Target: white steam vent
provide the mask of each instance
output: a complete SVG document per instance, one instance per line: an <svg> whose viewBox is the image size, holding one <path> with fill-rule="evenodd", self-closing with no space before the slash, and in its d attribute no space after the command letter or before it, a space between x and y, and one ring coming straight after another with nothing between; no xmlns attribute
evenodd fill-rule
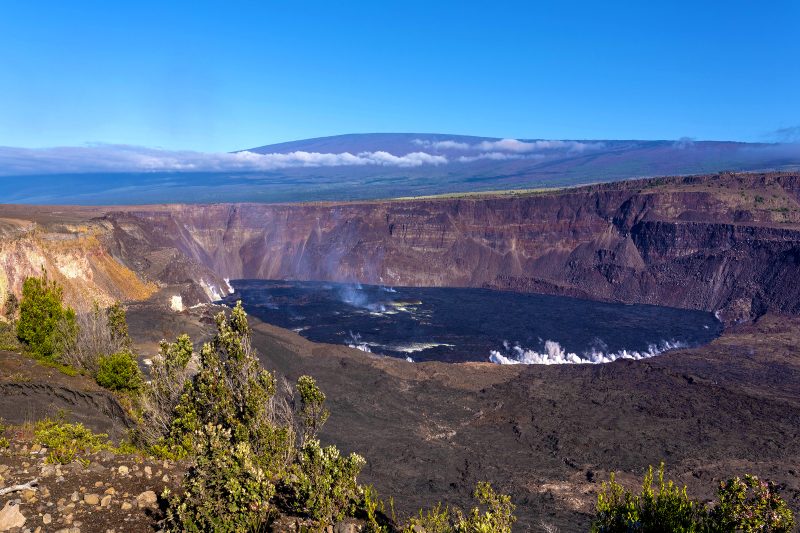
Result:
<svg viewBox="0 0 800 533"><path fill-rule="evenodd" d="M647 350L643 351L622 350L617 352L610 353L594 350L580 354L568 352L556 341L547 340L544 344L544 351L527 350L517 345L511 347L508 343L504 343L506 350L505 355L498 351L490 351L490 361L499 364L595 364L612 362L618 359L638 360L652 357L669 350L688 347L686 343L675 341L663 341L658 344L650 344Z"/></svg>
<svg viewBox="0 0 800 533"><path fill-rule="evenodd" d="M180 312L184 310L184 306L182 301L182 297L179 295L173 295L170 300L170 306L173 311Z"/></svg>

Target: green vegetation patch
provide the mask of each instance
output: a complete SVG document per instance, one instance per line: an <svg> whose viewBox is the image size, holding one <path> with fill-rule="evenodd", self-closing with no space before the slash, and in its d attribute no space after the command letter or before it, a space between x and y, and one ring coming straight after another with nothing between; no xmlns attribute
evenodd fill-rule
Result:
<svg viewBox="0 0 800 533"><path fill-rule="evenodd" d="M69 423L61 419L55 419L47 418L36 423L34 427L34 441L48 449L47 463L67 464L77 460L89 462L84 456L103 450L115 450L107 435L93 433L90 429L79 423Z"/></svg>

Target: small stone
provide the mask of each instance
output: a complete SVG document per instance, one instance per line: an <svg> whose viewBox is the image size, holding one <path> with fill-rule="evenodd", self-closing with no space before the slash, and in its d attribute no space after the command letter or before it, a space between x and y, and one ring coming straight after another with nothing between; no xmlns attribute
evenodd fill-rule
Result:
<svg viewBox="0 0 800 533"><path fill-rule="evenodd" d="M105 484L101 481L96 481L94 485L96 487L101 487Z"/></svg>
<svg viewBox="0 0 800 533"><path fill-rule="evenodd" d="M167 483L170 481L169 475L165 474L162 478L162 482Z"/></svg>
<svg viewBox="0 0 800 533"><path fill-rule="evenodd" d="M127 466L123 465L122 465L118 467L118 472L119 474L124 476L128 474L129 473L129 469Z"/></svg>
<svg viewBox="0 0 800 533"><path fill-rule="evenodd" d="M132 504L126 501L122 503L121 508L123 510L128 510L132 509Z"/></svg>
<svg viewBox="0 0 800 533"><path fill-rule="evenodd" d="M89 505L96 505L100 502L100 498L99 495L95 494L91 493L93 494L86 494L84 497L84 501Z"/></svg>
<svg viewBox="0 0 800 533"><path fill-rule="evenodd" d="M113 459L114 459L115 455L114 453L108 450L103 450L99 452L98 451L97 457L102 461L109 461Z"/></svg>
<svg viewBox="0 0 800 533"><path fill-rule="evenodd" d="M108 487L104 492L104 494L111 495L112 495L116 494L116 490L112 487Z"/></svg>
<svg viewBox="0 0 800 533"><path fill-rule="evenodd" d="M41 487L39 493L40 491L40 494L41 498L45 499L50 497L50 492L48 488L46 487Z"/></svg>
<svg viewBox="0 0 800 533"><path fill-rule="evenodd" d="M110 495L105 495L100 501L100 506L103 507L107 507L111 504L112 496Z"/></svg>
<svg viewBox="0 0 800 533"><path fill-rule="evenodd" d="M88 470L91 472L100 474L105 473L106 469L103 465L98 462L91 462L89 466L88 465Z"/></svg>
<svg viewBox="0 0 800 533"><path fill-rule="evenodd" d="M69 499L73 502L76 502L80 499L79 494L77 491L73 492Z"/></svg>
<svg viewBox="0 0 800 533"><path fill-rule="evenodd" d="M137 503L140 508L145 507L151 507L155 505L157 501L157 497L155 492L151 490L140 493L136 498Z"/></svg>
<svg viewBox="0 0 800 533"><path fill-rule="evenodd" d="M10 500L1 511L0 509L0 531L4 532L14 528L22 527L26 520L25 516L21 513L17 504Z"/></svg>
<svg viewBox="0 0 800 533"><path fill-rule="evenodd" d="M144 472L147 477L153 476L152 475L152 468L149 466L145 466L144 468Z"/></svg>
<svg viewBox="0 0 800 533"><path fill-rule="evenodd" d="M21 492L21 496L22 500L28 503L32 503L35 502L36 498L36 491L31 489L26 489Z"/></svg>
<svg viewBox="0 0 800 533"><path fill-rule="evenodd" d="M48 525L52 522L52 518L51 514L47 513L45 514L44 514L42 518L43 524Z"/></svg>
<svg viewBox="0 0 800 533"><path fill-rule="evenodd" d="M31 446L30 451L31 454L38 453L42 450L42 446L37 443L36 443Z"/></svg>

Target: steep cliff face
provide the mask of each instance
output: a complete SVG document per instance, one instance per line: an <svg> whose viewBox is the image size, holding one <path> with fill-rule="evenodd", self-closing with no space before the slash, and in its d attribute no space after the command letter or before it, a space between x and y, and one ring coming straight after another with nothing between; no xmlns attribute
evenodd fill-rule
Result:
<svg viewBox="0 0 800 533"><path fill-rule="evenodd" d="M106 248L131 268L159 281L185 281L189 270L210 293L223 291L224 279L247 278L353 281L405 285L486 287L720 311L729 322L771 311L800 313L800 174L773 173L676 178L617 183L556 192L337 204L243 204L149 207L108 212L103 219Z"/></svg>
<svg viewBox="0 0 800 533"><path fill-rule="evenodd" d="M104 233L104 229L95 225L64 225L53 230L30 220L14 218L2 218L0 222L0 293L3 299L8 291L20 296L25 277L41 275L43 267L50 277L58 280L65 290L65 299L77 309L88 309L94 301L101 305L108 305L117 300L138 300L146 298L155 292L156 286L141 279L132 271L113 257L103 245L98 237Z"/></svg>

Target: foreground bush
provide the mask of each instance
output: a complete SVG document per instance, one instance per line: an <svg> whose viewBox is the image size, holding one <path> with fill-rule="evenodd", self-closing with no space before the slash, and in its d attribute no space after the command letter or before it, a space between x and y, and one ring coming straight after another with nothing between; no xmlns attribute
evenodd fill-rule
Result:
<svg viewBox="0 0 800 533"><path fill-rule="evenodd" d="M197 453L194 465L184 481L181 494L170 497L170 505L167 512L168 531L197 533L208 532L230 533L256 530L268 519L271 508L270 501L275 492L271 474L259 467L257 459L246 440L233 443L231 430L208 424L199 433L196 441Z"/></svg>
<svg viewBox="0 0 800 533"><path fill-rule="evenodd" d="M17 325L17 334L20 340L27 345L34 354L45 358L54 359L65 351L74 341L77 334L76 316L73 308L63 306L63 288L54 280L49 280L46 272L40 277L30 277L25 280L23 286L22 299L19 306L19 319Z"/></svg>
<svg viewBox="0 0 800 533"><path fill-rule="evenodd" d="M510 533L517 518L513 515L515 507L511 502L509 495L497 494L488 482L478 482L473 494L480 504L487 508L483 512L480 507L475 507L466 515L458 508L449 508L439 503L432 509L424 512L420 509L418 517L411 518L403 533L417 533L421 530L427 533Z"/></svg>
<svg viewBox="0 0 800 533"><path fill-rule="evenodd" d="M96 378L97 383L104 387L115 391L130 392L134 392L139 390L143 384L143 380L136 356L127 350L125 350L108 355L100 356Z"/></svg>
<svg viewBox="0 0 800 533"><path fill-rule="evenodd" d="M742 532L761 532L790 533L794 526L793 516L783 500L778 496L773 485L762 482L753 476L746 476L744 481L735 478L721 484L718 493L718 503L709 510L701 503L690 499L686 493L686 487L679 489L672 481L664 482L664 466L662 462L658 472L658 489L653 491L653 470L651 466L644 478L641 494L635 495L617 483L612 474L609 482L604 483L598 498L596 516L591 530L599 533L658 532L705 532L709 533Z"/></svg>
<svg viewBox="0 0 800 533"><path fill-rule="evenodd" d="M719 501L714 509L710 513L710 521L714 531L775 532L791 532L794 528L794 518L791 511L783 500L778 494L774 484L765 482L754 476L746 475L744 480L737 477L721 483L718 492Z"/></svg>
<svg viewBox="0 0 800 533"><path fill-rule="evenodd" d="M609 482L603 484L602 489L598 496L596 517L592 530L599 533L676 531L689 533L703 531L705 520L705 510L702 504L693 501L687 496L686 488L678 489L672 481L664 482L664 468L662 464L658 472L658 488L655 492L652 486L654 474L651 466L644 478L641 494L636 495L626 490L616 481L613 472Z"/></svg>
<svg viewBox="0 0 800 533"><path fill-rule="evenodd" d="M290 510L302 516L306 516L325 524L333 523L347 516L353 515L361 498L361 489L356 481L365 461L360 455L352 454L343 457L335 446L322 447L318 440L311 439L302 447L285 486L285 491Z"/></svg>

